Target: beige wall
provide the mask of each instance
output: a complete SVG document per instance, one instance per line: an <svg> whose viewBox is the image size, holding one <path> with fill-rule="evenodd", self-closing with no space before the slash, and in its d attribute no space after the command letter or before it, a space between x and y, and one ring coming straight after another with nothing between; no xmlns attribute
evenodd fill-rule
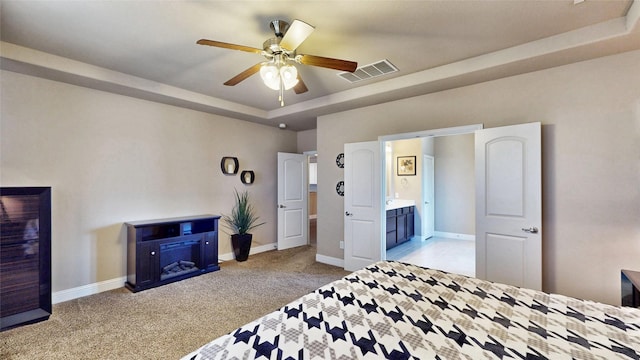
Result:
<svg viewBox="0 0 640 360"><path fill-rule="evenodd" d="M303 153L307 151L312 151L317 150L317 138L316 140L317 130L312 128L311 130L301 131L297 133L297 149L298 153Z"/></svg>
<svg viewBox="0 0 640 360"><path fill-rule="evenodd" d="M375 140L382 135L481 123L487 128L513 124L541 121L543 125L543 289L548 291L615 304L620 302L620 268L640 269L640 80L640 50L619 55L498 80L461 88L320 117L318 123L319 178L318 221L318 254L341 259L343 255L338 243L343 239L343 199L332 190L338 180L343 180L343 171L334 165L335 156L343 151L344 143Z"/></svg>
<svg viewBox="0 0 640 360"><path fill-rule="evenodd" d="M438 137L434 138L435 170L435 200L435 231L458 234L475 235L475 190L474 137L471 133L462 135Z"/></svg>
<svg viewBox="0 0 640 360"><path fill-rule="evenodd" d="M422 149L422 144L421 139L409 139L407 140L403 140L393 141L393 155L392 164L394 184L394 189L400 199L409 199L418 201L421 197L422 191L421 187L422 183L422 157L421 153ZM397 158L406 156L416 156L416 176L398 176L397 171Z"/></svg>
<svg viewBox="0 0 640 360"><path fill-rule="evenodd" d="M392 141L393 149L393 154L391 167L394 181L394 198L396 193L399 199L414 200L416 204L414 218L414 228L416 236L422 233L422 228L421 224L422 218L422 182L423 178L422 169L422 139L409 139L405 140ZM397 158L403 156L416 156L416 176L397 176Z"/></svg>
<svg viewBox="0 0 640 360"><path fill-rule="evenodd" d="M254 246L276 242L276 168L278 151L295 152L297 145L296 133L289 131L88 89L10 72L2 71L1 76L1 108L0 183L4 186L52 186L52 264L54 292L121 277L126 275L126 240L123 222L208 213L217 214L229 212L233 203L233 188L249 190L261 217L267 224L254 230ZM238 156L241 169L255 170L256 178L254 185L244 186L237 176L224 176L220 170L220 159L224 156ZM229 236L221 231L219 250L221 254L230 252Z"/></svg>

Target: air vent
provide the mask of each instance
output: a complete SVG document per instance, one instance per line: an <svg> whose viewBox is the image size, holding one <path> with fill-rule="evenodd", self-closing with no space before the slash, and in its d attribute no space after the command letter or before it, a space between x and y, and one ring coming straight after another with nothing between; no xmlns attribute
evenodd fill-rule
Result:
<svg viewBox="0 0 640 360"><path fill-rule="evenodd" d="M355 72L347 72L340 73L337 75L350 82L353 83L388 74L399 71L396 67L387 60L386 59L375 63L363 66L357 68Z"/></svg>

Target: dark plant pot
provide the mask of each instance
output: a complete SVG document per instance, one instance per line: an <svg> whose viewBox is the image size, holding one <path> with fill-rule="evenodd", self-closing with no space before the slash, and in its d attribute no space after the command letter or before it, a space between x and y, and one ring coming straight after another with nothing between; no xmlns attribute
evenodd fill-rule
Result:
<svg viewBox="0 0 640 360"><path fill-rule="evenodd" d="M232 245L235 258L238 261L247 261L250 251L252 239L252 234L232 234L231 237Z"/></svg>

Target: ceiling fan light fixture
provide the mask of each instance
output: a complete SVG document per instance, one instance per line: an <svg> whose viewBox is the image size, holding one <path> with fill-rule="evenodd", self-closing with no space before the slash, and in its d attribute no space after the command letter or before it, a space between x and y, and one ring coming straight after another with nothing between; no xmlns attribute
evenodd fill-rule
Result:
<svg viewBox="0 0 640 360"><path fill-rule="evenodd" d="M292 65L285 65L280 68L280 75L285 89L288 90L295 86L298 82L298 75L297 68Z"/></svg>
<svg viewBox="0 0 640 360"><path fill-rule="evenodd" d="M234 86L251 76L259 72L262 80L267 87L279 92L278 100L283 107L285 90L293 89L296 94L306 93L309 89L299 75L297 68L289 63L295 63L351 72L357 70L357 62L305 54L296 54L297 49L314 30L313 26L295 18L291 24L282 20L274 20L269 24L275 36L264 42L262 49L207 39L201 39L196 42L198 44L259 54L265 57L267 61L257 63L225 82L225 86Z"/></svg>
<svg viewBox="0 0 640 360"><path fill-rule="evenodd" d="M269 63L263 63L260 69L260 75L265 85L270 88L274 90L280 90L280 72L278 68L275 64Z"/></svg>

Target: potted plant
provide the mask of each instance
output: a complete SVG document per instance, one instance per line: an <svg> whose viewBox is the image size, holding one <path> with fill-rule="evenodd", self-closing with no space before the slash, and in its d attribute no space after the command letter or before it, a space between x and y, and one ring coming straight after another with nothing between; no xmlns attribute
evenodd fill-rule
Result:
<svg viewBox="0 0 640 360"><path fill-rule="evenodd" d="M235 198L235 204L230 214L222 214L223 223L232 231L231 238L234 254L237 261L244 261L248 258L251 246L252 238L252 234L247 232L265 223L258 223L259 218L256 214L254 207L250 204L248 191L244 190L241 194L234 188Z"/></svg>

